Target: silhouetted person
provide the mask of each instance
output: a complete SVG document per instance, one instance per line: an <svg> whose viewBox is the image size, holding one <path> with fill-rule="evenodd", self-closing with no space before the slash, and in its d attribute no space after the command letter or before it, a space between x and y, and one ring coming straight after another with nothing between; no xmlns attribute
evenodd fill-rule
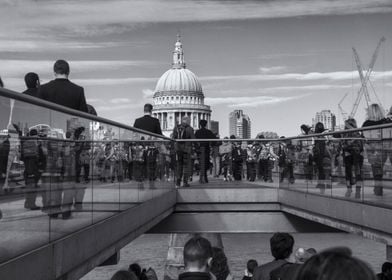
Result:
<svg viewBox="0 0 392 280"><path fill-rule="evenodd" d="M191 166L191 155L193 151L193 142L178 142L178 140L175 144L175 148L177 157L177 179L176 186L180 187L183 178L183 187L189 187L188 180L192 173ZM184 116L181 121L181 124L176 125L173 131L173 139L181 140L184 139L194 139L195 137L193 128L190 125L190 119L188 116Z"/></svg>
<svg viewBox="0 0 392 280"><path fill-rule="evenodd" d="M356 258L351 256L351 250L342 246L341 248L334 248L326 250L312 257L303 264L299 269L294 279L299 280L317 279L350 280L375 280L376 277L368 265L364 262Z"/></svg>
<svg viewBox="0 0 392 280"><path fill-rule="evenodd" d="M111 278L111 280L138 280L137 276L132 272L131 272L124 270L119 270L121 271L117 271Z"/></svg>
<svg viewBox="0 0 392 280"><path fill-rule="evenodd" d="M84 92L83 88L69 81L68 77L70 73L70 68L68 63L64 60L57 60L54 65L54 71L55 79L45 84L40 87L40 94L42 99L67 107L76 110L82 111L87 113L88 111Z"/></svg>
<svg viewBox="0 0 392 280"><path fill-rule="evenodd" d="M128 271L131 272L133 272L138 278L139 279L140 279L142 271L142 270L141 266L137 263L132 263L134 264L129 265Z"/></svg>
<svg viewBox="0 0 392 280"><path fill-rule="evenodd" d="M288 263L287 259L289 258L293 251L294 239L290 234L286 233L280 233L278 232L273 235L270 240L270 245L271 253L274 258L274 260L270 262L264 264L258 267L254 270L253 279L256 280L270 280L270 272Z"/></svg>
<svg viewBox="0 0 392 280"><path fill-rule="evenodd" d="M161 127L160 124L159 120L156 118L152 117L152 113L153 107L152 105L148 103L144 105L144 116L135 120L134 125L135 128L141 129L157 134L162 135Z"/></svg>
<svg viewBox="0 0 392 280"><path fill-rule="evenodd" d="M206 239L200 236L196 236L187 241L184 247L183 255L185 268L184 267L185 272L179 275L179 280L211 280L212 277L209 271L212 261L212 247L210 242Z"/></svg>
<svg viewBox="0 0 392 280"><path fill-rule="evenodd" d="M26 74L24 78L27 89L22 93L35 97L40 98L40 91L39 93L40 82L38 74L37 74L33 72L30 72Z"/></svg>
<svg viewBox="0 0 392 280"><path fill-rule="evenodd" d="M3 82L0 76L0 87L3 88L4 86Z"/></svg>
<svg viewBox="0 0 392 280"><path fill-rule="evenodd" d="M200 142L198 146L199 146L199 151L198 156L199 154L200 172L200 177L199 181L201 184L208 183L207 174L207 170L209 169L210 161L210 156L211 148L210 150L211 143L209 142ZM207 120L200 120L199 124L200 128L200 129L196 131L195 136L196 139L215 139L215 136L212 131L206 128L207 124Z"/></svg>
<svg viewBox="0 0 392 280"><path fill-rule="evenodd" d="M390 262L384 262L382 266L382 272L377 274L377 279L380 280L392 280L392 263Z"/></svg>
<svg viewBox="0 0 392 280"><path fill-rule="evenodd" d="M247 269L246 267L244 275L242 279L243 280L252 280L253 276L253 274L256 267L257 269L258 264L256 260L252 259L249 259L247 263Z"/></svg>
<svg viewBox="0 0 392 280"><path fill-rule="evenodd" d="M92 105L88 104L87 105L87 112L92 115L97 116L97 113L95 109Z"/></svg>

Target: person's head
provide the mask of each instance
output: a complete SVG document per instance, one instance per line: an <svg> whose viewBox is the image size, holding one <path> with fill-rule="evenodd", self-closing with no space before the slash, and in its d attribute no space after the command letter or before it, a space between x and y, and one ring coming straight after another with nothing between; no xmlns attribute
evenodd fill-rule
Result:
<svg viewBox="0 0 392 280"><path fill-rule="evenodd" d="M345 280L375 280L376 278L373 272L366 263L356 258L351 256L351 250L342 246L341 248L332 248L315 255L305 262L299 269L295 278L297 280L320 280L324 279Z"/></svg>
<svg viewBox="0 0 392 280"><path fill-rule="evenodd" d="M289 233L282 233L278 232L273 235L270 240L270 247L272 255L276 260L285 259L286 259L291 255L293 251L294 239Z"/></svg>
<svg viewBox="0 0 392 280"><path fill-rule="evenodd" d="M248 260L247 265L247 271L252 274L253 274L253 273L255 269L256 267L257 269L258 264L256 260L252 259L250 260Z"/></svg>
<svg viewBox="0 0 392 280"><path fill-rule="evenodd" d="M3 82L0 76L0 88L3 88L4 86Z"/></svg>
<svg viewBox="0 0 392 280"><path fill-rule="evenodd" d="M230 138L231 139L236 139L236 136L235 135L231 135Z"/></svg>
<svg viewBox="0 0 392 280"><path fill-rule="evenodd" d="M200 120L199 122L199 126L202 128L206 128L207 124L207 121L205 120Z"/></svg>
<svg viewBox="0 0 392 280"><path fill-rule="evenodd" d="M350 118L346 120L345 121L344 123L345 129L353 129L357 128L357 123L355 119L354 118Z"/></svg>
<svg viewBox="0 0 392 280"><path fill-rule="evenodd" d="M199 271L204 272L208 270L208 266L211 264L212 258L212 247L210 242L206 239L200 236L196 236L188 240L186 244L185 244L183 253L184 257L185 270L190 271Z"/></svg>
<svg viewBox="0 0 392 280"><path fill-rule="evenodd" d="M124 270L119 270L121 271L117 271L111 278L111 280L138 280L138 279L134 273Z"/></svg>
<svg viewBox="0 0 392 280"><path fill-rule="evenodd" d="M260 139L265 139L265 138L264 134L261 134L257 137Z"/></svg>
<svg viewBox="0 0 392 280"><path fill-rule="evenodd" d="M90 114L96 116L97 116L97 113L95 109L92 105L88 104L87 103L88 114Z"/></svg>
<svg viewBox="0 0 392 280"><path fill-rule="evenodd" d="M38 136L38 130L34 128L29 131L29 136L34 137L34 136Z"/></svg>
<svg viewBox="0 0 392 280"><path fill-rule="evenodd" d="M138 263L134 263L130 265L129 266L128 271L132 272L140 279L141 274L142 270L139 264Z"/></svg>
<svg viewBox="0 0 392 280"><path fill-rule="evenodd" d="M222 248L213 247L212 249L213 255L212 253L212 258L210 270L212 274L216 277L216 280L226 280L226 279L230 272L227 261L227 258Z"/></svg>
<svg viewBox="0 0 392 280"><path fill-rule="evenodd" d="M313 248L306 249L302 248L299 248L295 251L294 256L297 264L298 263L303 263L307 261L310 258L318 252Z"/></svg>
<svg viewBox="0 0 392 280"><path fill-rule="evenodd" d="M383 274L388 277L390 277L387 279L392 279L392 263L390 262L384 262L382 266L382 274Z"/></svg>
<svg viewBox="0 0 392 280"><path fill-rule="evenodd" d="M181 124L186 125L190 125L190 118L188 116L184 116L183 118L182 116L181 123Z"/></svg>
<svg viewBox="0 0 392 280"><path fill-rule="evenodd" d="M378 121L384 118L384 113L379 104L375 104L375 103L369 106L367 110L367 119L371 121Z"/></svg>
<svg viewBox="0 0 392 280"><path fill-rule="evenodd" d="M38 88L40 84L39 78L38 74L37 74L33 72L30 72L26 74L24 78L26 86L29 89L34 88Z"/></svg>
<svg viewBox="0 0 392 280"><path fill-rule="evenodd" d="M320 122L319 122L317 123L316 123L315 127L315 131L316 135L318 133L323 133L325 131L324 124Z"/></svg>
<svg viewBox="0 0 392 280"><path fill-rule="evenodd" d="M308 125L304 124L303 123L300 127L301 130L303 134L308 135L311 130L311 129Z"/></svg>
<svg viewBox="0 0 392 280"><path fill-rule="evenodd" d="M148 103L144 105L144 113L147 114L151 114L153 109L153 105L149 103Z"/></svg>
<svg viewBox="0 0 392 280"><path fill-rule="evenodd" d="M70 72L70 67L67 61L60 59L55 62L53 69L56 77L68 77Z"/></svg>

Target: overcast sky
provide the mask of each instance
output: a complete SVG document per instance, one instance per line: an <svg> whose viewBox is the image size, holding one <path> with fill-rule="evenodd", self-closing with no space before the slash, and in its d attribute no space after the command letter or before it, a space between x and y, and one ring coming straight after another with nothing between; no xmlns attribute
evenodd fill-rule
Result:
<svg viewBox="0 0 392 280"><path fill-rule="evenodd" d="M100 116L130 124L142 113L142 107L145 102L152 102L152 96L157 80L171 65L171 57L177 32L181 33L187 67L199 77L206 97L205 102L213 108L212 118L220 122L222 136L228 135L228 113L235 109L243 109L252 119L252 136L261 131L275 131L280 135L297 135L302 123L310 123L317 110L330 109L341 119L337 105L346 92L350 93L341 105L349 112L359 87L359 79L352 53L353 45L357 50L365 68L368 64L379 39L384 35L387 39L380 51L372 76L371 99L376 100L375 91L386 109L392 106L392 0L338 0L216 1L154 0L150 1L98 0L73 1L47 0L0 0L0 74L7 87L19 91L24 90L23 77L26 72L37 71L44 83L53 78L52 67L54 60L61 58L69 60L71 67L70 79L84 87L88 102L95 106ZM360 104L357 116L359 123L363 121L365 104Z"/></svg>

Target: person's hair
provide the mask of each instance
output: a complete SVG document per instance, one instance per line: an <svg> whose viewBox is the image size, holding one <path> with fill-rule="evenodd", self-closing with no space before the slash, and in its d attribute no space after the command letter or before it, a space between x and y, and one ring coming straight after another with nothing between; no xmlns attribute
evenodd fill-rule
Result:
<svg viewBox="0 0 392 280"><path fill-rule="evenodd" d="M38 130L34 128L29 131L29 136L38 136Z"/></svg>
<svg viewBox="0 0 392 280"><path fill-rule="evenodd" d="M67 61L60 59L55 62L53 69L56 74L67 75L69 75L70 71L70 67Z"/></svg>
<svg viewBox="0 0 392 280"><path fill-rule="evenodd" d="M294 280L320 280L324 279L345 280L375 280L376 278L374 273L366 263L356 258L351 256L351 250L342 246L341 248L333 248L322 252L312 257L308 260L300 267Z"/></svg>
<svg viewBox="0 0 392 280"><path fill-rule="evenodd" d="M144 105L144 112L147 113L151 113L153 109L153 105L149 103L148 103Z"/></svg>
<svg viewBox="0 0 392 280"><path fill-rule="evenodd" d="M300 127L302 131L303 131L305 135L308 135L311 130L311 127L307 126L309 125L304 124L303 123Z"/></svg>
<svg viewBox="0 0 392 280"><path fill-rule="evenodd" d="M317 124L316 122L315 129L315 133L318 134L316 133L321 133L325 131L324 124L320 122L318 122Z"/></svg>
<svg viewBox="0 0 392 280"><path fill-rule="evenodd" d="M253 259L249 259L251 260L248 260L247 264L247 268L248 272L253 274L254 270L258 265L257 261Z"/></svg>
<svg viewBox="0 0 392 280"><path fill-rule="evenodd" d="M294 239L289 233L283 233L277 232L271 237L270 242L270 246L271 252L273 257L278 260L281 259L285 259L289 257L293 251Z"/></svg>
<svg viewBox="0 0 392 280"><path fill-rule="evenodd" d="M383 111L379 105L374 103L375 104L371 104L367 109L367 119L373 121L378 121L384 118L385 118L384 112Z"/></svg>
<svg viewBox="0 0 392 280"><path fill-rule="evenodd" d="M132 263L134 264L129 265L128 271L132 272L140 279L141 274L142 270L141 266L137 263Z"/></svg>
<svg viewBox="0 0 392 280"><path fill-rule="evenodd" d="M186 266L190 263L197 263L198 267L198 268L202 268L203 266L207 265L208 259L212 257L212 249L211 244L207 239L200 236L195 236L186 242L183 253L184 261L185 266Z"/></svg>
<svg viewBox="0 0 392 280"><path fill-rule="evenodd" d="M226 279L230 272L227 261L227 258L224 252L221 248L213 247L212 250L212 260L210 270L212 274L216 277L216 280L226 280Z"/></svg>
<svg viewBox="0 0 392 280"><path fill-rule="evenodd" d="M4 87L4 84L0 76L0 86L1 88Z"/></svg>
<svg viewBox="0 0 392 280"><path fill-rule="evenodd" d="M265 138L264 134L260 134L258 137L258 139L265 139Z"/></svg>
<svg viewBox="0 0 392 280"><path fill-rule="evenodd" d="M236 139L236 136L234 135L230 135L230 139Z"/></svg>
<svg viewBox="0 0 392 280"><path fill-rule="evenodd" d="M38 84L37 82L39 82L39 78L38 74L37 74L33 72L30 72L26 74L24 78L25 82L27 88L36 88Z"/></svg>
<svg viewBox="0 0 392 280"><path fill-rule="evenodd" d="M201 120L200 119L199 124L202 128L205 128L207 125L207 120Z"/></svg>
<svg viewBox="0 0 392 280"><path fill-rule="evenodd" d="M87 103L88 114L90 114L96 116L97 116L97 113L95 109L92 105L88 104Z"/></svg>
<svg viewBox="0 0 392 280"><path fill-rule="evenodd" d="M392 263L390 262L384 262L382 266L382 273L385 273L389 271L392 271Z"/></svg>
<svg viewBox="0 0 392 280"><path fill-rule="evenodd" d="M181 120L181 123L184 123L189 124L190 120L191 119L187 116L183 116Z"/></svg>
<svg viewBox="0 0 392 280"><path fill-rule="evenodd" d="M345 124L345 129L353 129L357 128L357 123L355 119L354 118L350 118L346 120L345 119L344 126Z"/></svg>
<svg viewBox="0 0 392 280"><path fill-rule="evenodd" d="M121 271L117 271L111 278L111 280L138 280L138 279L134 273L124 270L119 270Z"/></svg>

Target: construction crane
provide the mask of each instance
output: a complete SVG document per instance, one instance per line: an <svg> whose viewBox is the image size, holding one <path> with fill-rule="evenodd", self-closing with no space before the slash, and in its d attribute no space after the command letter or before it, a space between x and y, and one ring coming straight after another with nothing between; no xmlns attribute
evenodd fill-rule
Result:
<svg viewBox="0 0 392 280"><path fill-rule="evenodd" d="M353 47L353 51L357 67L358 72L361 80L361 87L358 93L351 112L349 116L352 119L355 115L359 106L362 96L363 94L365 97L365 99L368 107L370 105L371 101L368 91L367 86L371 74L376 61L381 44L385 41L385 37L382 37L379 41L377 46L373 54L372 58L370 62L367 70L365 76L363 74L363 68L358 54L355 48Z"/></svg>
<svg viewBox="0 0 392 280"><path fill-rule="evenodd" d="M349 93L348 91L339 102L338 105L339 110L342 117L343 121L347 120L347 112L344 110L343 109L341 105L342 103L345 99Z"/></svg>

